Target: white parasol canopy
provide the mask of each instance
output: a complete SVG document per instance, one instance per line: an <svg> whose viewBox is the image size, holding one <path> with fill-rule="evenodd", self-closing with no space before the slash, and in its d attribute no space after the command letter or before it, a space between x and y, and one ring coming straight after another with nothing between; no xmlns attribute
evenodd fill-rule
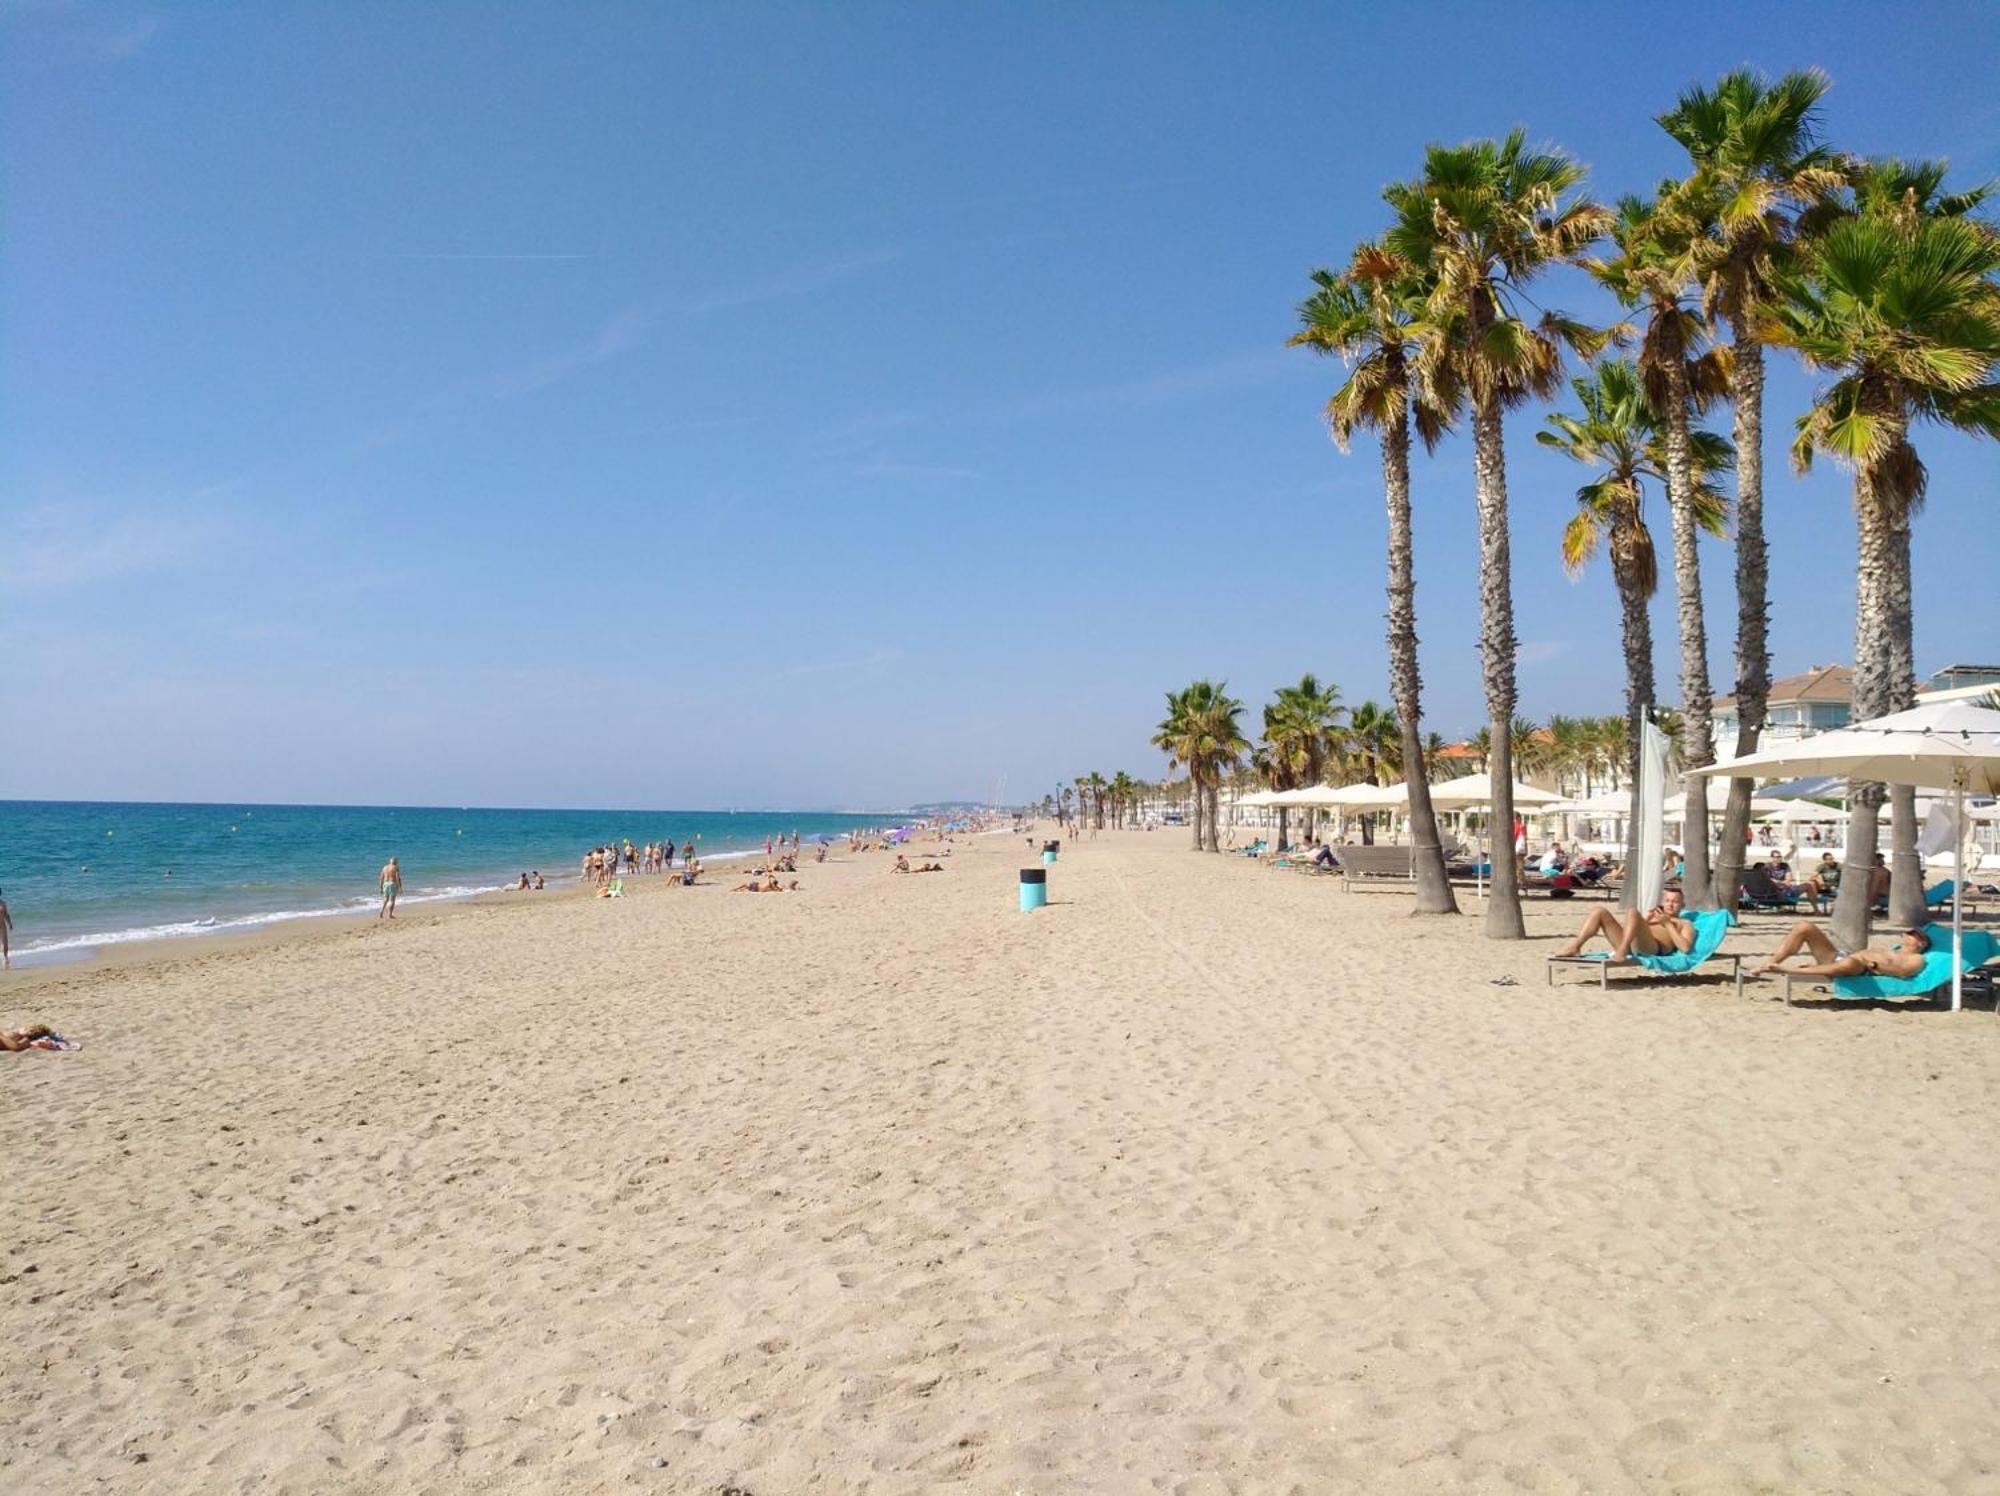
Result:
<svg viewBox="0 0 2000 1496"><path fill-rule="evenodd" d="M1329 792L1324 803L1352 809L1370 810L1405 808L1408 803L1407 782L1398 782L1393 784L1380 786L1363 783L1338 787Z"/></svg>
<svg viewBox="0 0 2000 1496"><path fill-rule="evenodd" d="M1853 781L1952 789L1955 811L1962 819L1965 794L2000 794L2000 713L1962 700L1945 700L1831 731L1693 772L1711 777L1766 777L1767 773L1843 775ZM1962 1006L1962 897L1953 898L1953 957L1952 1010ZM1965 889L1963 841L1954 862L1956 892Z"/></svg>
<svg viewBox="0 0 2000 1496"><path fill-rule="evenodd" d="M1820 822L1835 823L1847 820L1850 814L1845 808L1831 808L1808 801L1781 801L1782 808L1755 815L1754 819L1759 823L1788 825ZM1753 807L1758 802L1753 799Z"/></svg>
<svg viewBox="0 0 2000 1496"><path fill-rule="evenodd" d="M1435 782L1432 787L1432 803L1439 808L1459 809L1490 805L1494 796L1494 789L1490 774L1483 773ZM1554 792L1517 782L1512 785L1514 803L1517 809L1525 807L1547 807L1561 804L1564 797Z"/></svg>
<svg viewBox="0 0 2000 1496"><path fill-rule="evenodd" d="M1751 807L1753 815L1777 814L1790 810L1797 802L1752 796ZM1686 807L1685 792L1668 798L1664 803L1664 812L1671 819L1684 818ZM1712 819L1721 819L1726 807L1722 804L1710 804L1709 814ZM1797 819L1811 819L1814 817L1804 816Z"/></svg>
<svg viewBox="0 0 2000 1496"><path fill-rule="evenodd" d="M1398 809L1407 803L1407 789L1403 783L1387 786L1360 784L1341 786L1314 786L1283 792L1269 802L1274 805L1296 807L1341 808L1352 810Z"/></svg>
<svg viewBox="0 0 2000 1496"><path fill-rule="evenodd" d="M1281 803L1281 792L1267 789L1257 791L1237 798L1234 802L1237 806L1248 807L1268 807Z"/></svg>
<svg viewBox="0 0 2000 1496"><path fill-rule="evenodd" d="M1563 801L1549 808L1559 813L1589 816L1628 816L1631 812L1631 793L1628 789L1601 791L1587 798Z"/></svg>

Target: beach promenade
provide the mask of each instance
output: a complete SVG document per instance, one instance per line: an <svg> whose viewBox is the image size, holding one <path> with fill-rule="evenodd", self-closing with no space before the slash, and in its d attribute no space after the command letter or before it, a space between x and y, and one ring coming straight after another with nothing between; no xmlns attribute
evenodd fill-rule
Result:
<svg viewBox="0 0 2000 1496"><path fill-rule="evenodd" d="M0 1055L7 1239L0 1267L0 1488L24 1492L808 1492L1990 1491L2000 1489L1999 1028L1991 1016L1785 1009L1769 984L1738 1000L1728 982L1545 988L1541 960L1580 911L1531 903L1527 944L1485 942L1476 919L1413 923L1407 900L1194 853L1172 832L1107 834L1064 850L1045 912L1015 912L1021 839L960 840L942 875L893 877L881 853L801 868L802 894L754 897L639 878L625 900L548 896L90 971L48 971L0 985L0 1022L49 1021L87 1046L72 1055Z"/></svg>

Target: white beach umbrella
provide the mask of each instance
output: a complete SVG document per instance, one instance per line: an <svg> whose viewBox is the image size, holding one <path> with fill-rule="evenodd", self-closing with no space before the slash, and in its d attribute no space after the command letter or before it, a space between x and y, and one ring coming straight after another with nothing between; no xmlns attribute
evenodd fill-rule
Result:
<svg viewBox="0 0 2000 1496"><path fill-rule="evenodd" d="M1237 798L1234 803L1242 807L1269 807L1281 803L1281 792L1266 789L1254 792Z"/></svg>
<svg viewBox="0 0 2000 1496"><path fill-rule="evenodd" d="M1481 773L1433 783L1432 800L1434 807L1445 809L1473 809L1491 805L1495 788L1490 773ZM1564 798L1556 793L1516 782L1512 786L1516 810L1523 813L1560 804ZM1483 854L1477 863L1476 881L1480 898L1484 896ZM1506 828L1510 856L1512 851L1511 828Z"/></svg>
<svg viewBox="0 0 2000 1496"><path fill-rule="evenodd" d="M1959 699L1932 703L1748 755L1694 772L1711 777L1765 777L1779 773L1843 775L1852 781L1951 789L1956 813L1962 818L1965 794L2000 795L2000 713ZM1952 1010L1962 1006L1962 917L1965 870L1962 839L1954 863Z"/></svg>
<svg viewBox="0 0 2000 1496"><path fill-rule="evenodd" d="M1600 792L1587 798L1563 801L1549 808L1560 813L1599 816L1626 816L1630 814L1632 797L1629 790L1620 789Z"/></svg>
<svg viewBox="0 0 2000 1496"><path fill-rule="evenodd" d="M1489 773L1482 773L1435 782L1432 787L1433 805L1443 808L1462 809L1491 805L1495 790ZM1514 803L1517 809L1525 807L1551 807L1561 804L1564 797L1554 792L1516 782L1512 785Z"/></svg>
<svg viewBox="0 0 2000 1496"><path fill-rule="evenodd" d="M1789 825L1817 822L1839 822L1849 819L1849 812L1843 808L1831 808L1808 801L1780 801L1780 808L1754 815L1754 819L1760 823ZM1753 798L1753 809L1757 802Z"/></svg>
<svg viewBox="0 0 2000 1496"><path fill-rule="evenodd" d="M1329 788L1323 786L1319 792L1323 797L1314 803L1349 809L1370 810L1402 808L1408 804L1407 783L1399 782L1391 785L1380 786L1363 783Z"/></svg>
<svg viewBox="0 0 2000 1496"><path fill-rule="evenodd" d="M1797 802L1752 796L1751 807L1753 815L1779 814L1791 810ZM1684 792L1666 799L1663 810L1671 818L1684 818L1687 800ZM1722 819L1726 807L1719 803L1710 803L1709 814L1711 819ZM1801 816L1797 819L1812 819L1812 816Z"/></svg>

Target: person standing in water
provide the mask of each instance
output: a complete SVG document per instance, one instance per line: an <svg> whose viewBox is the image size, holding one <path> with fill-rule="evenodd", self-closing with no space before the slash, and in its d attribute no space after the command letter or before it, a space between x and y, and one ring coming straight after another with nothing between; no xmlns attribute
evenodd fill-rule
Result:
<svg viewBox="0 0 2000 1496"><path fill-rule="evenodd" d="M4 898L0 896L0 967L11 969L11 915Z"/></svg>
<svg viewBox="0 0 2000 1496"><path fill-rule="evenodd" d="M382 902L378 914L378 919L384 917L394 918L396 905L401 889L402 882L398 858L392 856L381 870L380 879Z"/></svg>

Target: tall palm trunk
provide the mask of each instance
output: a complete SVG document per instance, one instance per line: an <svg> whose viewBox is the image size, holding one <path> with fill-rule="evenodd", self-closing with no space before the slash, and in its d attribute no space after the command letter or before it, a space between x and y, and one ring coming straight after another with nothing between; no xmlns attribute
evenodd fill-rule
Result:
<svg viewBox="0 0 2000 1496"><path fill-rule="evenodd" d="M1877 496L1871 474L1865 469L1856 474L1857 552L1856 630L1853 711L1857 721L1884 715L1892 686L1893 669L1889 655L1887 583L1893 547L1892 526L1886 503ZM1835 940L1853 950L1866 945L1870 914L1869 890L1878 842L1878 815L1885 797L1883 785L1859 781L1850 785L1851 816L1848 825L1846 862L1831 922Z"/></svg>
<svg viewBox="0 0 2000 1496"><path fill-rule="evenodd" d="M1516 642L1512 608L1507 496L1502 415L1496 398L1489 396L1475 402L1473 421L1475 474L1481 566L1481 635L1482 669L1491 736L1489 759L1493 790L1492 814L1496 843L1490 896L1485 916L1485 932L1490 938L1524 939L1526 932L1519 896L1518 869L1513 842L1513 763L1511 725L1516 703Z"/></svg>
<svg viewBox="0 0 2000 1496"><path fill-rule="evenodd" d="M1689 907L1715 908L1718 897L1711 878L1707 808L1707 779L1686 772L1712 763L1712 694L1707 665L1707 645L1699 569L1698 533L1692 498L1693 476L1689 444L1688 394L1685 365L1677 349L1667 363L1668 402L1666 417L1667 474L1674 546L1683 703L1682 759L1685 797L1683 894ZM1729 889L1727 903L1734 904L1735 889Z"/></svg>
<svg viewBox="0 0 2000 1496"><path fill-rule="evenodd" d="M1738 319L1732 321L1733 343L1732 399L1734 406L1733 435L1737 461L1736 546L1737 621L1735 698L1738 724L1734 752L1739 757L1757 750L1768 703L1770 676L1768 598L1768 553L1763 523L1761 437L1764 368L1763 347ZM1739 887L1749 830L1753 780L1741 777L1730 781L1715 875L1717 887Z"/></svg>
<svg viewBox="0 0 2000 1496"><path fill-rule="evenodd" d="M1655 701L1655 680L1648 599L1636 574L1637 561L1632 537L1614 532L1611 539L1612 561L1622 611L1622 640L1627 673L1626 702L1627 747L1624 769L1631 784L1638 784L1641 747L1641 725ZM1637 868L1639 816L1628 815L1625 863L1628 870ZM1638 879L1627 872L1620 901L1629 907L1637 895ZM1586 799L1590 792L1586 778Z"/></svg>
<svg viewBox="0 0 2000 1496"><path fill-rule="evenodd" d="M1190 764L1190 817L1193 834L1193 850L1202 851L1205 845L1205 827L1204 820L1206 804L1203 779L1200 771Z"/></svg>
<svg viewBox="0 0 2000 1496"><path fill-rule="evenodd" d="M1283 849L1288 845L1288 807L1279 806L1277 833L1277 842L1278 848Z"/></svg>
<svg viewBox="0 0 2000 1496"><path fill-rule="evenodd" d="M1884 616L1888 633L1884 643L1889 672L1887 711L1894 712L1914 707L1916 684L1913 651L1913 602L1910 506L1900 501L1891 508L1889 569L1884 579ZM1919 828L1916 816L1914 786L1890 786L1891 824L1891 869L1890 918L1896 926L1907 929L1924 924L1929 918L1923 900L1923 867L1917 848Z"/></svg>
<svg viewBox="0 0 2000 1496"><path fill-rule="evenodd" d="M1418 914L1456 914L1458 908L1449 882L1423 757L1420 724L1421 680L1416 629L1409 460L1410 436L1406 415L1386 424L1381 434L1381 455L1388 520L1388 642L1392 695L1401 731ZM1392 360L1391 378L1401 383L1406 377L1399 353Z"/></svg>

